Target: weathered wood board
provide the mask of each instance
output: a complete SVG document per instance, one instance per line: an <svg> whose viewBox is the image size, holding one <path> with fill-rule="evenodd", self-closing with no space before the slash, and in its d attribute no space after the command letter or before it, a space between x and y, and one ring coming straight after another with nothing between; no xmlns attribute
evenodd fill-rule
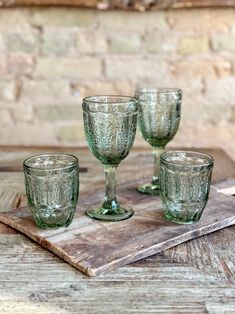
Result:
<svg viewBox="0 0 235 314"><path fill-rule="evenodd" d="M176 9L184 8L205 7L235 7L235 0L167 0L155 0L151 1L147 0L112 0L108 1L104 0L0 0L0 6L4 7L19 6L46 6L50 5L57 6L75 6L89 8L95 8L103 10L113 9L132 10L144 11L149 10Z"/></svg>
<svg viewBox="0 0 235 314"><path fill-rule="evenodd" d="M7 212L0 213L0 221L20 231L44 247L50 250L73 266L90 276L94 276L106 271L112 270L116 268L154 254L189 240L235 224L235 196L235 180L231 179L211 187L210 199L201 219L197 224L191 225L180 225L172 223L166 220L162 211L160 198L142 195L136 191L136 187L140 182L134 181L124 184L118 188L118 192L119 200L123 203L130 205L135 211L135 215L131 218L127 220L119 222L102 222L88 218L85 214L86 210L101 203L103 198L103 190L99 188L95 190L81 193L77 211L74 219L71 225L67 228L62 228L54 230L43 230L36 227L31 216L30 212L26 206L22 206L22 197L18 197L20 206Z"/></svg>

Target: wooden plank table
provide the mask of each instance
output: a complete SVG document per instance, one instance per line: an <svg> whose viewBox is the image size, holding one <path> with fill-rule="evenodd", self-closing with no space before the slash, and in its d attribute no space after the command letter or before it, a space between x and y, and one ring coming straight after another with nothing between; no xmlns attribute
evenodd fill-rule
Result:
<svg viewBox="0 0 235 314"><path fill-rule="evenodd" d="M11 313L15 314L30 313L64 314L91 313L235 313L235 245L234 236L235 227L230 227L203 237L185 243L156 255L124 267L99 277L89 278L24 236L0 223L0 314ZM85 168L80 176L81 185L80 190L85 191L92 187L96 187L104 184L104 177L101 164L84 148L39 148L0 147L0 192L7 195L9 187L14 190L24 193L23 177L21 165L23 160L30 155L47 151L58 151L69 152L79 156L81 167ZM127 159L120 164L118 171L118 181L119 185L127 180L139 178L138 167L146 167L146 175L151 175L152 169L151 153L149 149L135 148ZM222 150L212 149L201 150L210 153L215 159L214 182L229 178L235 178L235 164ZM2 212L8 205L3 202L0 206Z"/></svg>

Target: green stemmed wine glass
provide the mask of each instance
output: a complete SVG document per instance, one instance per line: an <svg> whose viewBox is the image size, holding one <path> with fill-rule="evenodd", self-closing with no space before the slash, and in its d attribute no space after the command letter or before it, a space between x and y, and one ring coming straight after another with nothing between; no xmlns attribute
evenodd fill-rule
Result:
<svg viewBox="0 0 235 314"><path fill-rule="evenodd" d="M153 147L154 163L154 172L152 182L139 186L137 191L151 195L159 195L160 185L159 175L160 169L160 156L163 152L167 143L172 140L178 129L180 120L181 112L182 91L180 89L172 88L140 88L135 91L135 96L138 100L139 109L138 122L143 138Z"/></svg>
<svg viewBox="0 0 235 314"><path fill-rule="evenodd" d="M132 216L134 212L131 208L120 205L116 197L116 183L115 176L117 167L122 160L129 154L129 151L133 144L135 138L137 121L138 103L134 97L122 96L91 96L84 98L82 106L83 112L84 128L89 148L95 157L100 160L104 167L106 182L106 190L104 202L100 207L88 210L87 215L96 219L111 221L117 221L126 219Z"/></svg>

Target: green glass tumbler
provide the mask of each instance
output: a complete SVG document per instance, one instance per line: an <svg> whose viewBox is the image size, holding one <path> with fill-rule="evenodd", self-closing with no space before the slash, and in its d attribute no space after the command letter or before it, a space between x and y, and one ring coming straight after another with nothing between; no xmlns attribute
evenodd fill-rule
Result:
<svg viewBox="0 0 235 314"><path fill-rule="evenodd" d="M154 164L154 172L151 183L144 184L138 187L138 191L150 195L159 195L160 191L160 182L159 178L160 166L160 156L164 151L166 144L173 139L178 129L181 115L181 110L182 92L180 89L172 88L140 88L135 91L135 96L138 100L139 107L138 122L141 133L143 137L153 148Z"/></svg>
<svg viewBox="0 0 235 314"><path fill-rule="evenodd" d="M189 224L196 223L200 219L208 199L210 189L211 179L214 162L212 157L206 154L198 152L182 151L173 151L171 152L166 152L161 155L161 170L160 172L161 190L160 194L166 218L173 222L183 224Z"/></svg>
<svg viewBox="0 0 235 314"><path fill-rule="evenodd" d="M74 216L78 199L79 191L79 161L75 156L67 154L55 154L50 154L38 155L30 157L24 161L23 165L24 169L26 193L28 201L28 205L33 215L35 222L38 227L43 229L65 227L69 226Z"/></svg>
<svg viewBox="0 0 235 314"><path fill-rule="evenodd" d="M89 148L95 157L100 160L104 167L106 182L106 189L104 202L100 207L88 210L87 215L96 219L111 221L117 221L127 219L133 215L133 210L125 205L124 206L119 203L116 197L116 181L115 176L117 167L122 160L127 157L135 139L137 120L138 105L136 98L125 96L92 96L84 98L83 102L83 116L85 132Z"/></svg>

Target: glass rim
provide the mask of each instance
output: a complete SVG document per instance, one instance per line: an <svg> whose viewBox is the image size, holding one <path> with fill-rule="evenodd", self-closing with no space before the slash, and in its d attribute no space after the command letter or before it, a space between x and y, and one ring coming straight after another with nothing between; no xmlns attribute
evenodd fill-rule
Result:
<svg viewBox="0 0 235 314"><path fill-rule="evenodd" d="M182 89L178 88L166 87L140 87L135 90L135 93L144 94L158 94L156 93L163 94L167 94L178 93L182 94Z"/></svg>
<svg viewBox="0 0 235 314"><path fill-rule="evenodd" d="M88 96L84 98L83 97L83 102L92 103L105 104L114 104L118 105L125 104L131 102L137 102L137 100L136 98L132 96L120 95L91 95L93 96ZM100 100L95 100L92 98L103 98L101 97L106 97L111 99L113 98L118 99L118 98L122 99L122 101L112 100L105 102Z"/></svg>
<svg viewBox="0 0 235 314"><path fill-rule="evenodd" d="M184 166L187 167L196 167L209 166L213 166L214 162L214 158L210 155L206 153L195 151L189 151L177 150L175 151L167 151L161 154L160 159L160 160L166 164L182 167L182 164L180 164L174 161L170 161L165 158L165 156L173 153L184 154L195 154L201 156L205 162L199 164L195 164L191 165L191 164Z"/></svg>
<svg viewBox="0 0 235 314"><path fill-rule="evenodd" d="M45 171L48 172L60 170L64 170L68 169L77 165L79 166L79 158L71 154L65 153L46 153L44 154L39 154L33 155L25 159L23 163L24 168L28 169ZM39 157L45 157L47 156L49 157L56 156L73 157L73 163L67 166L50 169L40 167L36 167L27 165L27 161L28 163L31 159Z"/></svg>

